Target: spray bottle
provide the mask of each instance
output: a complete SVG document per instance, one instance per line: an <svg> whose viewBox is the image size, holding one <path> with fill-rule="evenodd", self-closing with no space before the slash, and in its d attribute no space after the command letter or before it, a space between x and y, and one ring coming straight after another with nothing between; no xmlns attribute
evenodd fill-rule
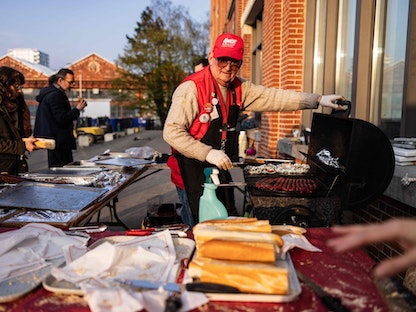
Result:
<svg viewBox="0 0 416 312"><path fill-rule="evenodd" d="M200 197L199 210L199 222L215 219L224 219L228 217L228 214L226 209L222 202L217 199L216 193L217 185L220 184L219 177L218 179L219 170L215 168L205 168L204 171L205 179L203 195Z"/></svg>

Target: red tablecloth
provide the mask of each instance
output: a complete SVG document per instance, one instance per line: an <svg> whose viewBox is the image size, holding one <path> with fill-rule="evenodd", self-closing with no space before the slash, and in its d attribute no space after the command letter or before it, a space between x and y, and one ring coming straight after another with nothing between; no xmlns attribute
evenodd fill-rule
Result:
<svg viewBox="0 0 416 312"><path fill-rule="evenodd" d="M322 250L322 252L311 252L295 249L290 252L295 268L309 277L331 294L338 296L351 311L389 311L388 307L379 293L371 278L370 272L374 262L365 252L358 250L343 254L334 254L325 246L325 242L331 235L330 229L324 228L310 228L306 235L311 243ZM0 311L27 312L57 311L62 312L86 312L90 311L86 302L80 297L73 295L54 294L49 292L40 286L34 291L22 298L10 303L0 304ZM299 297L290 303L266 303L216 302L210 302L208 306L201 307L195 311L234 311L238 312L257 311L277 311L281 312L290 311L327 311L326 307L322 304L319 298L311 289L301 282L302 291ZM92 242L107 236L124 234L121 232L105 232L92 235Z"/></svg>

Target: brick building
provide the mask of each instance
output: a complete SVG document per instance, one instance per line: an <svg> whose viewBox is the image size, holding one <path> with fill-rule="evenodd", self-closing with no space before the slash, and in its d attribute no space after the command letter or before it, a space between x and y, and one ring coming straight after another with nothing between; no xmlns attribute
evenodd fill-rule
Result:
<svg viewBox="0 0 416 312"><path fill-rule="evenodd" d="M235 1L211 0L211 18L210 41L212 46L217 36L224 32L236 33L243 38L245 45L245 53L242 66L239 75L256 83L269 87L273 87L303 91L303 76L304 22L305 8L302 1ZM279 138L291 136L292 130L302 128L302 111L294 112L274 113L270 112L261 114L261 140L258 146L258 154L267 158L275 158L277 153L277 142Z"/></svg>
<svg viewBox="0 0 416 312"><path fill-rule="evenodd" d="M358 0L354 1L332 0L211 0L211 19L210 38L211 46L218 35L225 32L238 33L245 41L244 62L239 75L264 86L325 94L341 94L352 102L351 117L368 121L381 129L389 139L400 137L416 137L416 125L414 118L416 103L416 58L414 54L416 42L416 12L415 1L407 0L400 1ZM416 183L405 187L400 182L405 175L416 177L416 166L401 167L396 165L392 181L382 196L371 204L352 212L352 223L379 222L392 217L416 217ZM313 111L303 111L290 113L261 113L259 155L268 158L276 155L277 141L291 134L293 128L310 127ZM385 245L372 247L369 252L377 259L394 256L397 252L396 246Z"/></svg>
<svg viewBox="0 0 416 312"><path fill-rule="evenodd" d="M414 1L391 2L366 0L358 1L326 0L314 1L304 0L211 0L211 11L210 41L212 46L216 37L223 32L231 32L243 37L245 44L244 62L239 74L243 77L266 86L325 94L341 94L352 102L352 117L368 121L382 129L390 139L400 136L405 137L416 136L416 124L410 120L413 115L416 96L414 85L416 74L415 58L412 53L416 41ZM262 156L267 157L276 155L276 140L290 135L293 128L310 127L313 111L303 111L290 113L262 113L261 118L261 140L259 151Z"/></svg>
<svg viewBox="0 0 416 312"><path fill-rule="evenodd" d="M119 76L116 65L109 61L94 53L91 54L66 66L68 68L74 71L76 83L76 85L69 94L70 101L76 101L78 96L84 97L91 105L97 106L101 105L106 108L102 110L109 116L108 110L111 109L111 116L118 117L124 117L124 114L132 114L126 107L129 103L119 102L110 91L112 87L112 80ZM57 72L47 67L9 56L5 56L0 59L0 66L7 66L12 67L20 71L24 74L26 81L23 91L33 119L36 114L36 110L38 104L35 98L39 93L40 89L48 85L48 77ZM91 117L100 117L98 116L88 116Z"/></svg>

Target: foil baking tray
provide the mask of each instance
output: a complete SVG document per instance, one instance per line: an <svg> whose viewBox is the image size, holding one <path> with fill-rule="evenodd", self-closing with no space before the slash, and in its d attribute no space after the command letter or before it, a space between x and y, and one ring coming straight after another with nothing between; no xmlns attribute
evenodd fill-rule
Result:
<svg viewBox="0 0 416 312"><path fill-rule="evenodd" d="M89 168L69 167L54 167L43 170L42 170L28 174L31 176L78 176L76 177L83 176L90 176L98 173L104 170L100 168Z"/></svg>
<svg viewBox="0 0 416 312"><path fill-rule="evenodd" d="M119 157L118 157L116 158L112 158L100 160L95 161L96 164L105 165L109 165L127 167L136 167L141 166L155 162L151 160L139 159Z"/></svg>
<svg viewBox="0 0 416 312"><path fill-rule="evenodd" d="M101 188L87 187L65 184L58 184L31 182L22 182L0 193L0 207L33 209L40 210L45 209L55 211L79 211L98 200L107 190L106 188Z"/></svg>

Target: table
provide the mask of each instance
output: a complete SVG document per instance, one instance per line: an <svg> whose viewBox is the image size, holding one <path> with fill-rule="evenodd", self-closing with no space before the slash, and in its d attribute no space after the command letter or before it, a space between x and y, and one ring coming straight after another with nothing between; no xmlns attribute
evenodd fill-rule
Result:
<svg viewBox="0 0 416 312"><path fill-rule="evenodd" d="M78 226L86 224L91 220L92 216L100 212L105 207L109 207L112 214L116 220L110 225L120 225L127 229L127 227L120 219L117 214L116 205L120 192L132 184L136 182L139 178L148 168L146 165L126 169L122 173L126 176L122 181L115 185L98 198L98 200L79 211L68 213L67 216L61 219L57 218L57 219L45 217L35 221L30 219L26 222L16 219L16 216L22 213L26 213L24 209L16 209L9 214L4 215L0 217L0 226L15 227L19 227L31 222L38 222L47 223L54 226L62 228L67 228L73 226Z"/></svg>
<svg viewBox="0 0 416 312"><path fill-rule="evenodd" d="M342 254L335 254L325 246L325 241L332 235L330 228L310 228L306 234L310 242L323 251L316 253L295 249L290 252L295 268L308 276L330 293L339 297L351 311L392 311L389 307L373 282L370 273L375 262L362 250L357 250ZM0 311L9 311L14 312L27 311L46 312L50 311L71 312L86 312L90 311L86 302L80 297L73 295L60 295L51 293L41 287L24 297L10 303L0 304ZM234 311L238 312L257 311L319 311L328 311L313 291L301 282L302 292L297 299L289 303L266 303L216 302L210 302L208 306L200 307L193 311ZM123 235L125 232L107 232L92 234L91 244L101 238L114 235Z"/></svg>

